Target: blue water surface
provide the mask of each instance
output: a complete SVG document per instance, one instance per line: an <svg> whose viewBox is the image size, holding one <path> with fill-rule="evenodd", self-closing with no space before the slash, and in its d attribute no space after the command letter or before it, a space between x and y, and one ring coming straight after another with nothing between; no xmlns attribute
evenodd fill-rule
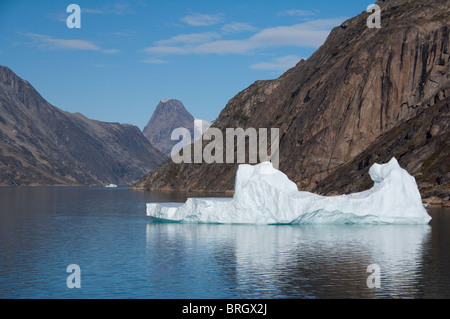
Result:
<svg viewBox="0 0 450 319"><path fill-rule="evenodd" d="M433 218L429 225L226 225L155 223L145 215L145 203L153 201L185 201L186 194L131 191L125 188L83 187L0 187L0 298L171 298L228 298L450 298L450 210L442 208L428 209ZM70 264L79 264L81 288L68 288L67 279L70 274L66 270ZM371 273L366 270L372 264L380 265L380 288L369 288L367 282Z"/></svg>

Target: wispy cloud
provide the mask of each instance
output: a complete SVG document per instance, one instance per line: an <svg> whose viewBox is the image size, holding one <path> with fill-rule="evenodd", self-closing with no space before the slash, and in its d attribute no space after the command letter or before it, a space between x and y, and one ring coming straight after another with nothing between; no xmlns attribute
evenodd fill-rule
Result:
<svg viewBox="0 0 450 319"><path fill-rule="evenodd" d="M54 20L65 23L67 20L68 14L64 11L65 12L51 13L47 13L47 17Z"/></svg>
<svg viewBox="0 0 450 319"><path fill-rule="evenodd" d="M95 44L89 41L76 39L63 39L53 38L47 35L43 35L34 33L26 33L25 35L33 40L33 42L37 44L40 48L45 49L54 50L58 49L69 50L80 50L95 51L99 51L102 49Z"/></svg>
<svg viewBox="0 0 450 319"><path fill-rule="evenodd" d="M99 14L120 15L124 15L135 14L136 12L131 8L130 4L121 2L117 3L116 3L109 5L104 6L100 8L88 8L82 7L81 10L82 13L95 14Z"/></svg>
<svg viewBox="0 0 450 319"><path fill-rule="evenodd" d="M315 13L311 11L305 10L293 9L295 10L289 10L281 12L278 13L279 16L294 16L303 17L308 16L315 15Z"/></svg>
<svg viewBox="0 0 450 319"><path fill-rule="evenodd" d="M86 8L82 8L82 13L95 14L106 14L107 11L103 9L98 9Z"/></svg>
<svg viewBox="0 0 450 319"><path fill-rule="evenodd" d="M223 17L221 14L213 15L195 13L181 18L181 21L191 26L197 26L195 27L206 26L211 26L223 21Z"/></svg>
<svg viewBox="0 0 450 319"><path fill-rule="evenodd" d="M129 29L125 29L125 30L113 32L109 33L109 35L120 37L132 37L138 34L138 32L134 30Z"/></svg>
<svg viewBox="0 0 450 319"><path fill-rule="evenodd" d="M294 55L290 55L282 57L276 58L269 62L263 62L251 65L250 68L253 69L257 70L274 71L280 71L282 72L293 67L294 66L301 60L301 57Z"/></svg>
<svg viewBox="0 0 450 319"><path fill-rule="evenodd" d="M116 49L102 49L101 47L90 41L77 39L66 39L54 38L50 36L46 35L38 34L29 32L24 34L23 35L31 39L33 44L44 50L71 50L94 51L100 51L107 54L113 54L121 52Z"/></svg>
<svg viewBox="0 0 450 319"><path fill-rule="evenodd" d="M134 11L129 3L118 2L113 4L107 5L100 8L93 8L81 7L81 14L91 14L114 15L126 15L135 14L136 12ZM58 12L51 12L47 14L47 17L54 20L65 23L69 14L64 10Z"/></svg>
<svg viewBox="0 0 450 319"><path fill-rule="evenodd" d="M222 26L221 30L226 33L234 33L246 31L255 31L259 30L255 27L247 23L235 22L231 22L233 23L224 24L226 25Z"/></svg>
<svg viewBox="0 0 450 319"><path fill-rule="evenodd" d="M96 35L101 38L102 41L108 41L109 43L113 43L117 44L122 42L124 40L132 39L138 35L138 32L134 30L126 29L124 30L117 31L103 32L97 33Z"/></svg>
<svg viewBox="0 0 450 319"><path fill-rule="evenodd" d="M303 47L318 47L324 42L330 31L333 27L340 24L343 20L341 17L337 19L319 19L288 26L281 26L263 29L252 36L246 39L235 40L231 39L223 40L212 40L207 42L195 43L171 43L170 39L155 42L153 46L147 48L143 51L152 54L246 54L252 51L272 47L282 47L286 46Z"/></svg>
<svg viewBox="0 0 450 319"><path fill-rule="evenodd" d="M211 40L220 38L221 37L218 33L214 32L206 32L202 33L181 34L165 40L161 40L154 43L158 46L163 46L179 44L189 44L202 43L207 42Z"/></svg>

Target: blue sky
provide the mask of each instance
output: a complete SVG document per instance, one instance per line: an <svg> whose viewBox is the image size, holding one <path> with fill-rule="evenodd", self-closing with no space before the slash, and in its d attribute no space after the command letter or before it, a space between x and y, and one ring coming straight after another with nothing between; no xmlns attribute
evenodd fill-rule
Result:
<svg viewBox="0 0 450 319"><path fill-rule="evenodd" d="M194 1L155 1L133 0L129 1L101 0L0 0L0 64L8 66L21 77L28 81L52 104L68 112L79 112L92 119L137 125L141 129L146 125L159 101L164 98L175 98L181 100L194 117L209 120L215 119L231 98L257 80L276 78L303 58L308 58L323 42L331 29L351 17L364 11L373 1L352 0L348 1L272 1L226 1L222 0ZM81 29L67 28L67 5L74 3L81 7Z"/></svg>

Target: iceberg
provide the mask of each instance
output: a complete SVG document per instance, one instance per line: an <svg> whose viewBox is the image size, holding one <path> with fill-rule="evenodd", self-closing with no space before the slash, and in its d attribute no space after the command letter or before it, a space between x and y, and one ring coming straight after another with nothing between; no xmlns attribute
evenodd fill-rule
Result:
<svg viewBox="0 0 450 319"><path fill-rule="evenodd" d="M370 167L369 174L374 183L372 188L362 192L345 195L333 196L325 196L298 190L297 185L293 182L282 172L274 168L270 162L265 162L255 165L242 164L238 168L236 175L234 196L230 198L190 198L184 203L146 203L147 215L156 221L170 222L238 224L427 224L431 219L423 206L421 196L414 177L401 167L393 157L387 164L374 164Z"/></svg>

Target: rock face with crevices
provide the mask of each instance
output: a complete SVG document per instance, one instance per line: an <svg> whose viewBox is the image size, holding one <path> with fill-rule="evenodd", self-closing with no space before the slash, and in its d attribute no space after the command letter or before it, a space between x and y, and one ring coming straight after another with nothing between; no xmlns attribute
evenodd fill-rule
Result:
<svg viewBox="0 0 450 319"><path fill-rule="evenodd" d="M397 157L401 166L407 168L417 178L423 196L445 204L449 199L448 108L450 89L449 55L450 1L387 0L377 2L381 8L381 28L369 29L366 24L369 14L364 12L333 29L326 41L309 59L301 61L279 78L271 81L258 81L231 99L212 126L222 129L229 127L280 128L280 169L303 190L326 194L337 192L344 193L361 190L369 186L362 171L355 175L350 174L359 165L362 170L385 158ZM168 161L142 179L133 188L197 191L232 192L237 164L175 164ZM418 153L416 147L424 151ZM343 176L353 176L346 180Z"/></svg>

